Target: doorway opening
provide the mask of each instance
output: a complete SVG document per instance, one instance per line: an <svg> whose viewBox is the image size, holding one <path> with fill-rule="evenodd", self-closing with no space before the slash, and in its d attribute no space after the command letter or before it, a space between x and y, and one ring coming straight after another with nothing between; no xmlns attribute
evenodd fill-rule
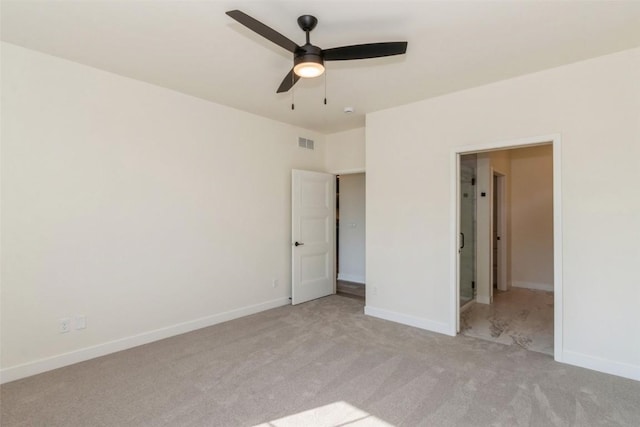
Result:
<svg viewBox="0 0 640 427"><path fill-rule="evenodd" d="M351 173L349 174L340 174L336 176L336 292L341 295L365 300L365 233L366 229L365 212L365 173Z"/></svg>
<svg viewBox="0 0 640 427"><path fill-rule="evenodd" d="M560 180L560 135L540 137L461 148L454 151L455 173L455 260L453 308L457 332L506 344L516 344L528 349L553 355L556 360L561 361L562 347L562 314Z"/></svg>
<svg viewBox="0 0 640 427"><path fill-rule="evenodd" d="M492 235L493 241L492 261L493 267L493 289L503 291L507 291L507 244L508 240L507 217L507 200L506 193L507 189L506 185L507 179L506 175L494 169L493 172L493 185L492 189L493 203L492 217L493 225L493 231Z"/></svg>

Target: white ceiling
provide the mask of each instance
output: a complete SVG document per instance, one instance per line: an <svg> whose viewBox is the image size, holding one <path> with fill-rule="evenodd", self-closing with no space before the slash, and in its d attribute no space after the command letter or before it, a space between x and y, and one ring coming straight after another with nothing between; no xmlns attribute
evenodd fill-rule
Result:
<svg viewBox="0 0 640 427"><path fill-rule="evenodd" d="M640 46L640 1L609 2L555 1L468 2L450 1L204 1L50 1L2 1L2 40L9 42L295 125L327 133L363 126L366 113L630 48ZM296 18L303 14L314 14L320 22L311 35L312 43L323 48L362 43L405 40L409 42L406 56L327 63L326 86L328 105L323 105L325 82L323 77L298 82L294 89L295 111L291 111L292 93L276 94L276 89L292 65L291 54L263 39L225 15L226 10L239 9L277 30L299 44L304 44L304 33L297 27ZM345 106L355 107L355 113L344 114Z"/></svg>

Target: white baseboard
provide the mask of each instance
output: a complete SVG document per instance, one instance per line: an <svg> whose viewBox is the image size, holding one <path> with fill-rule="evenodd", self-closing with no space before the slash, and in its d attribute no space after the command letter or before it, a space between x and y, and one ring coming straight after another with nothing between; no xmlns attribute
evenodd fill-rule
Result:
<svg viewBox="0 0 640 427"><path fill-rule="evenodd" d="M554 286L550 284L542 283L529 282L519 281L513 281L512 284L513 287L521 288L525 288L535 290L540 290L544 291L553 292L554 290Z"/></svg>
<svg viewBox="0 0 640 427"><path fill-rule="evenodd" d="M0 384L16 380L66 366L92 359L152 342L189 332L206 327L274 308L290 304L288 296L278 299L216 314L135 335L69 352L30 362L6 368L0 370Z"/></svg>
<svg viewBox="0 0 640 427"><path fill-rule="evenodd" d="M565 350L562 354L562 363L568 364L601 372L626 378L638 381L640 381L640 366L603 359L596 357Z"/></svg>
<svg viewBox="0 0 640 427"><path fill-rule="evenodd" d="M338 273L338 275L337 279L340 280L357 283L365 284L365 277L363 276Z"/></svg>
<svg viewBox="0 0 640 427"><path fill-rule="evenodd" d="M372 307L367 305L364 309L364 314L371 316L418 328L451 336L456 336L455 325L453 328L448 324L431 320L395 312L383 309Z"/></svg>

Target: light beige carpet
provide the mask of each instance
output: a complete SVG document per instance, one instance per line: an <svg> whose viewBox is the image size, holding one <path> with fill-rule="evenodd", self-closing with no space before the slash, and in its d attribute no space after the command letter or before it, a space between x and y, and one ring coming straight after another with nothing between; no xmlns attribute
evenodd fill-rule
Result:
<svg viewBox="0 0 640 427"><path fill-rule="evenodd" d="M640 422L640 383L555 362L547 355L464 336L449 337L365 316L361 300L332 296L300 305L283 307L4 385L1 389L1 426L251 426L255 425L274 426L384 426L572 426L609 425L638 426Z"/></svg>

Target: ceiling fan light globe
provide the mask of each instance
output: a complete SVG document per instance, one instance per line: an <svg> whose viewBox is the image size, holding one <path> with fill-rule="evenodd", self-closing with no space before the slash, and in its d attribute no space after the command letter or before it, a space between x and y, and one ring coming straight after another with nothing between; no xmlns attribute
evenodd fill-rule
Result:
<svg viewBox="0 0 640 427"><path fill-rule="evenodd" d="M299 76L303 78L312 78L317 77L323 74L325 69L323 65L319 63L315 62L303 62L295 65L294 69L294 73Z"/></svg>

